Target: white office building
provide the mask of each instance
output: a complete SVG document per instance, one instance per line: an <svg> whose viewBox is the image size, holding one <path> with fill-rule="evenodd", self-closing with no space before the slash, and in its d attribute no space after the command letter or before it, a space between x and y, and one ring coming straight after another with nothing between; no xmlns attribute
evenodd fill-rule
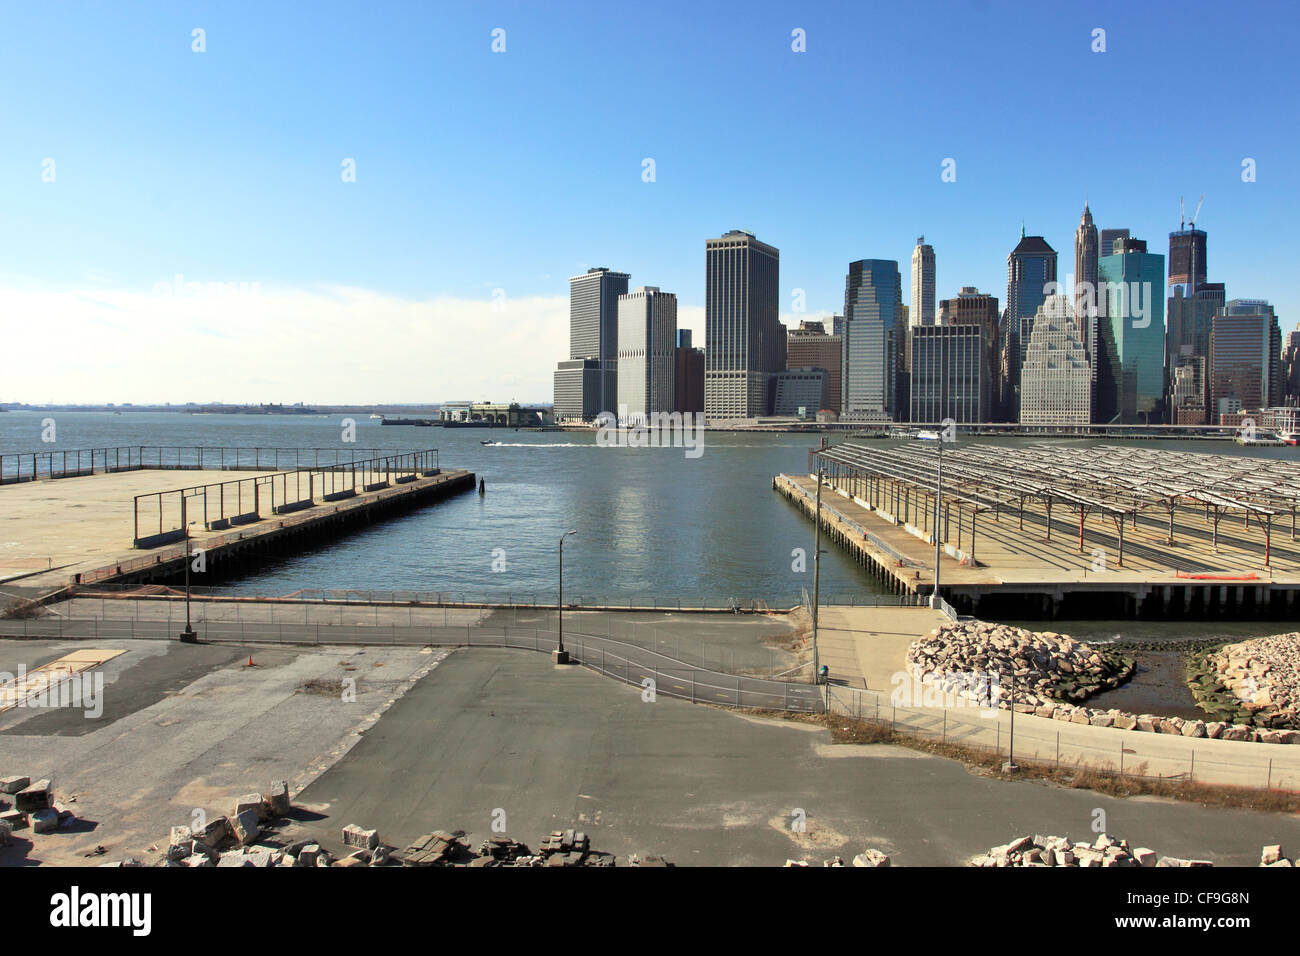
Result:
<svg viewBox="0 0 1300 956"><path fill-rule="evenodd" d="M619 424L631 426L645 424L648 415L661 412L670 413L675 409L675 387L677 320L677 302L675 294L662 292L658 287L645 286L618 297L618 329L617 390Z"/></svg>
<svg viewBox="0 0 1300 956"><path fill-rule="evenodd" d="M1033 316L1021 371L1020 423L1024 425L1067 426L1088 424L1091 417L1091 369L1084 343L1074 316L1070 296L1049 296Z"/></svg>

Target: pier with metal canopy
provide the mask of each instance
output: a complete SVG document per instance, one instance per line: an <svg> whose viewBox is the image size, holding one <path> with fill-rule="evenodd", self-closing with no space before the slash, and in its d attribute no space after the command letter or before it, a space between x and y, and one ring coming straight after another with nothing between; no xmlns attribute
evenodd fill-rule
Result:
<svg viewBox="0 0 1300 956"><path fill-rule="evenodd" d="M971 606L989 594L1039 592L1052 610L1068 597L1079 593L1123 595L1124 611L1155 596L1159 605L1210 616L1225 612L1271 614L1292 607L1300 580L1300 548L1296 548L1296 509L1300 502L1300 463L1272 458L1207 454L1113 445L1090 446L1045 442L1019 448L982 443L945 443L942 452L942 490L938 528L934 519L940 455L939 442L921 441L899 445L851 441L809 451L808 476L778 476L777 488L792 498L789 483L807 482L815 490L818 471L838 496L825 496L831 508L850 510L852 520L903 557L887 562L895 568L930 568L897 583L903 589L925 594L934 585L932 548L936 532L945 558L940 577L944 597ZM1289 535L1278 535L1278 520L1285 521Z"/></svg>

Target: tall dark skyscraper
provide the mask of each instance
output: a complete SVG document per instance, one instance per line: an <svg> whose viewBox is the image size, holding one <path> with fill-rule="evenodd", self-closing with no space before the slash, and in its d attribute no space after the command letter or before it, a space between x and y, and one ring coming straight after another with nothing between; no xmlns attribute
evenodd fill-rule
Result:
<svg viewBox="0 0 1300 956"><path fill-rule="evenodd" d="M1113 244L1116 239L1125 239L1130 238L1130 230L1126 228L1106 228L1099 231L1099 257L1110 256L1113 252Z"/></svg>
<svg viewBox="0 0 1300 956"><path fill-rule="evenodd" d="M1050 291L1049 286L1057 282L1057 252L1040 236L1026 236L1023 226L1020 241L1008 256L1007 310L1001 335L1003 348L1003 393L1004 411L1011 421L1019 420L1019 390L1020 368L1034 317Z"/></svg>
<svg viewBox="0 0 1300 956"><path fill-rule="evenodd" d="M779 319L779 250L740 230L731 230L719 238L706 240L706 280L705 419L752 418L770 414L772 376L786 367L786 331Z"/></svg>
<svg viewBox="0 0 1300 956"><path fill-rule="evenodd" d="M1207 234L1203 231L1180 224L1180 230L1169 233L1169 260L1166 345L1166 387L1170 421L1176 423L1180 417L1189 422L1199 416L1193 411L1198 407L1203 408L1206 422L1218 421L1211 406L1210 345L1214 316L1222 313L1227 298L1223 283L1207 283ZM1192 387L1179 389L1180 380L1191 381Z"/></svg>
<svg viewBox="0 0 1300 956"><path fill-rule="evenodd" d="M1180 285L1184 287L1184 295L1189 295L1205 284L1207 275L1206 260L1207 244L1205 231L1192 228L1169 233L1169 266L1168 283L1171 295L1174 287Z"/></svg>
<svg viewBox="0 0 1300 956"><path fill-rule="evenodd" d="M843 344L843 373L841 377L845 418L877 421L900 420L907 414L900 405L899 382L907 332L902 304L901 277L897 261L868 259L850 263L845 290L845 332Z"/></svg>

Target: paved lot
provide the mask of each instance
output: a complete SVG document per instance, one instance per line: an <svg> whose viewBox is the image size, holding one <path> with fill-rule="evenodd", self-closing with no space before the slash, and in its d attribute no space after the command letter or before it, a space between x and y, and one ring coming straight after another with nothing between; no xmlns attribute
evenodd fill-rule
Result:
<svg viewBox="0 0 1300 956"><path fill-rule="evenodd" d="M466 831L473 845L490 836L493 812L504 809L508 834L533 845L552 828L575 826L590 832L594 848L618 854L662 853L681 865L779 865L789 858L848 857L870 844L891 853L899 865L952 865L1016 835L1038 832L1088 839L1096 807L1106 811L1108 831L1169 855L1207 857L1221 864L1254 865L1263 843L1300 844L1300 821L1282 816L1208 809L1156 800L1119 800L1027 782L1006 783L973 776L957 763L895 748L833 746L826 731L805 724L757 720L660 696L655 703L643 703L640 692L578 668L556 668L543 656L525 651L474 649L457 651L396 703L350 752L304 791L298 800L322 817L301 827L337 849L339 830L350 822L377 828L388 842L400 845L435 828ZM792 830L792 812L806 810L806 832Z"/></svg>
<svg viewBox="0 0 1300 956"><path fill-rule="evenodd" d="M15 833L15 846L0 850L0 865L88 863L85 853L103 844L112 859L145 853L150 845L166 838L169 826L189 823L196 808L211 816L231 812L235 798L281 779L289 782L291 791L306 784L344 753L415 678L440 662L445 652L403 648L283 648L188 645L159 641L53 642L0 640L0 670L15 672L90 646L123 648L127 651L104 665L104 712L97 720L80 709L15 709L0 715L0 773L53 778L56 802L76 813L77 824L55 834L35 836L30 829ZM356 700L347 703L338 692L308 692L304 686L313 679L335 681L356 679ZM255 667L243 666L251 652Z"/></svg>

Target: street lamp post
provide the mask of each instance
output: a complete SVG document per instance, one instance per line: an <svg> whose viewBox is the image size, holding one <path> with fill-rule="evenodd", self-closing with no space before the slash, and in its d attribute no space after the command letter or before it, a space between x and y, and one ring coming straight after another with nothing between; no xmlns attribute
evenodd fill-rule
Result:
<svg viewBox="0 0 1300 956"><path fill-rule="evenodd" d="M191 564L189 525L187 514L187 497L182 491L181 496L181 519L184 536L185 597L186 622L185 629L179 636L179 641L187 643L197 643L197 636L192 627L191 618L190 568Z"/></svg>
<svg viewBox="0 0 1300 956"><path fill-rule="evenodd" d="M818 462L815 525L814 570L814 585L812 605L812 642L814 683L822 681L819 663L818 637L820 564L821 510L822 485L824 480L824 469Z"/></svg>
<svg viewBox="0 0 1300 956"><path fill-rule="evenodd" d="M563 642L563 547L564 541L568 536L576 534L577 530L571 530L562 535L559 544L559 587L557 609L558 647L552 652L553 662L557 664L568 664L570 660L568 652L564 649Z"/></svg>
<svg viewBox="0 0 1300 956"><path fill-rule="evenodd" d="M942 452L944 441L942 429L939 434L938 447L938 463L936 485L935 510L933 528L935 543L934 578L934 585L932 594L931 607L937 611L940 607L940 559L942 547L940 530L942 483Z"/></svg>

